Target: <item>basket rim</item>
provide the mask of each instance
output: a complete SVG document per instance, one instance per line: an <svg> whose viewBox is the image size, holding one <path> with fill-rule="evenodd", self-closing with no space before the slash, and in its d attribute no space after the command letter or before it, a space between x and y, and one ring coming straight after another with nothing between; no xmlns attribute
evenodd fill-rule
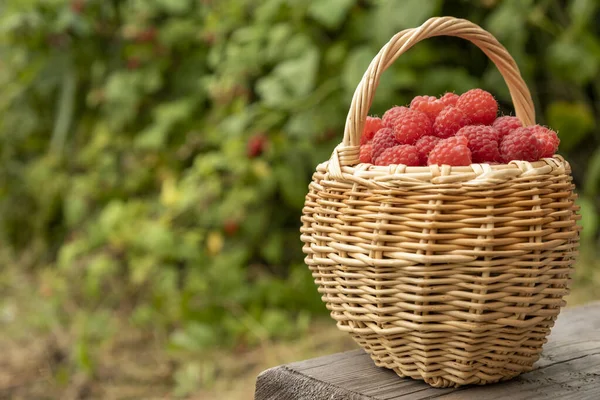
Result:
<svg viewBox="0 0 600 400"><path fill-rule="evenodd" d="M429 182L434 184L457 183L480 185L500 184L517 178L526 177L531 178L552 175L563 175L571 173L570 164L559 154L533 162L514 160L507 164L471 164L467 166L434 165L413 167L404 165L379 166L362 162L352 166L341 166L335 162L339 159L335 156L317 166L317 172L328 172L329 178L338 181L349 181L382 187L396 187L398 183L422 183Z"/></svg>

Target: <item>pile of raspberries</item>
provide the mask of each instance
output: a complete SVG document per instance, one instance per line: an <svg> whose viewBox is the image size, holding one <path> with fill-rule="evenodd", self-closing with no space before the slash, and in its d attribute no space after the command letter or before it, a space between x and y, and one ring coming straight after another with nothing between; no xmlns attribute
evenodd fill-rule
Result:
<svg viewBox="0 0 600 400"><path fill-rule="evenodd" d="M464 166L473 163L487 163L492 164L507 163L513 160L536 161L544 157L552 157L558 149L559 139L556 132L540 125L523 127L520 121L514 116L502 116L497 118L498 104L490 93L481 89L472 89L461 95L446 93L439 98L432 96L417 96L411 102L409 107L396 106L386 111L381 118L367 117L361 139L360 162L384 166L395 164L403 164L409 166L441 165Z"/></svg>

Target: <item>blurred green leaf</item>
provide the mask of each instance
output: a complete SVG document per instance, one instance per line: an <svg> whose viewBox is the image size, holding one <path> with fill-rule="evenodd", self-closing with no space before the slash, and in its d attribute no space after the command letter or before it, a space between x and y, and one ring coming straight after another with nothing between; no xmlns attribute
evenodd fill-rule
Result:
<svg viewBox="0 0 600 400"><path fill-rule="evenodd" d="M151 125L145 130L141 132L136 140L136 145L141 148L150 149L157 149L164 145L172 128L178 123L190 117L195 103L189 99L182 99L184 100L174 101L157 106L154 112L155 123Z"/></svg>
<svg viewBox="0 0 600 400"><path fill-rule="evenodd" d="M85 371L88 375L92 374L94 367L91 356L89 346L87 342L84 338L81 338L75 342L75 362L78 366L80 370Z"/></svg>
<svg viewBox="0 0 600 400"><path fill-rule="evenodd" d="M477 80L467 73L466 69L460 68L451 68L439 67L424 71L422 80L420 83L423 93L435 95L449 91L451 92L462 93L477 86Z"/></svg>
<svg viewBox="0 0 600 400"><path fill-rule="evenodd" d="M354 4L356 0L330 0L326 1L312 2L308 10L308 14L316 20L328 28L333 29L337 28L341 24L349 10Z"/></svg>
<svg viewBox="0 0 600 400"><path fill-rule="evenodd" d="M284 107L288 108L293 106L293 99L297 99L307 95L311 92L314 87L317 69L319 61L319 54L315 48L306 51L302 57L286 61L279 64L270 76L261 79L257 85L257 90L263 99L266 105L276 108Z"/></svg>
<svg viewBox="0 0 600 400"><path fill-rule="evenodd" d="M365 46L362 46L352 50L344 64L344 68L342 72L342 81L346 90L353 93L375 55L369 47Z"/></svg>
<svg viewBox="0 0 600 400"><path fill-rule="evenodd" d="M189 10L190 6L190 0L154 0L155 3L164 10L168 12L175 13L183 13Z"/></svg>
<svg viewBox="0 0 600 400"><path fill-rule="evenodd" d="M218 333L212 326L206 324L191 322L182 330L176 331L171 335L170 342L172 348L178 350L193 351L197 351L211 347L215 345L219 342Z"/></svg>
<svg viewBox="0 0 600 400"><path fill-rule="evenodd" d="M405 0L400 3L389 1L380 1L376 3L374 12L369 16L373 19L368 23L374 39L378 46L382 46L395 34L401 30L417 26L424 22L427 18L434 16L438 12L441 2L437 0L424 1L420 0Z"/></svg>
<svg viewBox="0 0 600 400"><path fill-rule="evenodd" d="M550 68L558 75L564 79L582 86L598 75L600 64L600 59L594 54L589 52L585 47L583 42L567 38L554 42L548 49L547 61Z"/></svg>
<svg viewBox="0 0 600 400"><path fill-rule="evenodd" d="M73 266L76 262L79 256L86 253L89 249L89 244L81 240L77 240L66 243L62 246L59 252L57 262L58 267L64 270L67 270Z"/></svg>
<svg viewBox="0 0 600 400"><path fill-rule="evenodd" d="M108 254L99 254L98 256L93 258L87 265L88 273L85 283L86 292L90 297L94 297L96 298L102 294L102 287L105 279L115 274L118 269L117 263Z"/></svg>
<svg viewBox="0 0 600 400"><path fill-rule="evenodd" d="M582 217L579 223L582 225L583 229L581 232L581 236L583 240L591 240L595 238L598 231L599 218L598 215L598 210L593 200L583 196L578 199L577 202L580 207L580 213Z"/></svg>
<svg viewBox="0 0 600 400"><path fill-rule="evenodd" d="M175 247L176 241L173 235L173 231L165 224L155 221L151 222L145 223L141 229L145 233L136 238L139 246L144 250L149 252L151 251L159 255L170 255Z"/></svg>
<svg viewBox="0 0 600 400"><path fill-rule="evenodd" d="M282 4L285 3L285 0L265 0L260 2L260 4L256 8L255 14L258 21L269 21L275 19L275 18L280 10Z"/></svg>
<svg viewBox="0 0 600 400"><path fill-rule="evenodd" d="M587 167L587 172L586 179L584 185L584 194L587 198L592 199L597 198L597 196L600 191L600 147L593 154Z"/></svg>
<svg viewBox="0 0 600 400"><path fill-rule="evenodd" d="M261 319L261 324L265 331L269 332L272 336L277 337L290 337L294 329L289 323L289 319L287 313L281 310L273 309L266 309Z"/></svg>
<svg viewBox="0 0 600 400"><path fill-rule="evenodd" d="M213 379L215 374L214 365L210 360L202 362L188 362L178 369L174 375L175 383L175 388L174 395L178 397L185 397L199 388L204 383ZM210 372L206 371L206 366L211 365Z"/></svg>
<svg viewBox="0 0 600 400"><path fill-rule="evenodd" d="M574 148L595 126L595 122L593 114L589 108L584 104L580 103L554 102L548 107L547 114L548 123L551 128L558 132L561 141L560 148L563 151L568 151Z"/></svg>
<svg viewBox="0 0 600 400"><path fill-rule="evenodd" d="M305 34L301 33L297 33L287 40L281 54L279 54L278 61L279 62L297 58L305 55L313 50L313 43L310 37Z"/></svg>
<svg viewBox="0 0 600 400"><path fill-rule="evenodd" d="M131 257L129 261L130 269L130 279L132 284L137 285L141 285L148 282L151 276L155 275L159 267L156 263L156 259L151 255L144 256L135 256Z"/></svg>
<svg viewBox="0 0 600 400"><path fill-rule="evenodd" d="M531 11L532 0L505 0L499 4L497 8L491 13L486 22L486 28L496 37L512 52L519 51L527 35L527 30L524 29L527 13Z"/></svg>
<svg viewBox="0 0 600 400"><path fill-rule="evenodd" d="M125 204L117 200L115 200L108 204L104 209L99 219L99 226L106 234L110 234L111 232L116 230L119 224L123 221L125 213Z"/></svg>
<svg viewBox="0 0 600 400"><path fill-rule="evenodd" d="M87 207L86 201L82 194L75 191L70 193L65 198L63 206L65 214L65 221L70 227L74 227L74 226L82 221L89 211Z"/></svg>
<svg viewBox="0 0 600 400"><path fill-rule="evenodd" d="M585 27L589 22L594 21L598 7L600 6L596 0L573 0L568 3L568 11L572 19L574 24L577 29L581 29Z"/></svg>
<svg viewBox="0 0 600 400"><path fill-rule="evenodd" d="M287 167L279 166L274 169L275 175L277 178L283 199L287 205L294 207L302 207L306 193L306 189L308 184L305 165L301 158L296 155L290 154L287 160Z"/></svg>
<svg viewBox="0 0 600 400"><path fill-rule="evenodd" d="M290 88L292 96L300 96L308 94L314 87L319 59L319 55L318 50L314 49L306 52L303 57L282 63L276 68L275 73L281 79L283 84Z"/></svg>
<svg viewBox="0 0 600 400"><path fill-rule="evenodd" d="M287 48L287 43L294 32L291 24L285 23L275 24L271 30L267 40L268 40L266 51L267 57L269 60L276 61L280 57L282 53Z"/></svg>
<svg viewBox="0 0 600 400"><path fill-rule="evenodd" d="M266 261L272 264L279 264L281 263L284 250L283 243L283 237L281 233L276 233L269 236L264 244L261 249L261 252Z"/></svg>
<svg viewBox="0 0 600 400"><path fill-rule="evenodd" d="M61 87L61 91L56 114L57 115L53 129L51 143L51 150L62 153L68 131L71 126L72 122L75 104L76 84L77 86L76 73L72 67L70 67L65 70L63 80Z"/></svg>

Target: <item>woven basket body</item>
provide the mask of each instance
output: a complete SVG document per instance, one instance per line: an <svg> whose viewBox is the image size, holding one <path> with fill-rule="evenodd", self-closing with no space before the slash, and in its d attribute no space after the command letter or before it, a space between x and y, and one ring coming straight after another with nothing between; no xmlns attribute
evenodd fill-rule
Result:
<svg viewBox="0 0 600 400"><path fill-rule="evenodd" d="M503 165L474 164L468 167L432 166L428 167L376 166L358 163L358 145L363 124L381 73L402 53L424 37L450 35L466 38L484 50L500 69L511 91L517 115L527 125L534 123L534 113L530 95L512 59L491 35L470 22L447 17L431 19L419 28L400 32L378 54L365 74L353 98L343 142L335 150L329 161L319 165L310 185L303 212L302 237L306 259L323 299L340 329L350 333L357 343L367 351L378 366L393 369L398 375L421 379L436 387L491 383L510 378L529 370L537 359L568 292L569 278L577 251L579 234L577 210L569 164L559 156L532 163L516 161Z"/></svg>

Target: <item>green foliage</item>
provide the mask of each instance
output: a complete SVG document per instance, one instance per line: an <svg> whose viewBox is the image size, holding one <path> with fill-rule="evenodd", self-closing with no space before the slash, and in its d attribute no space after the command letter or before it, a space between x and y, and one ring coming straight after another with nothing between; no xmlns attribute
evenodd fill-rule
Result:
<svg viewBox="0 0 600 400"><path fill-rule="evenodd" d="M594 115L586 103L552 102L547 109L547 114L548 124L558 132L563 132L561 139L561 150L569 151L575 148L592 132L595 127Z"/></svg>
<svg viewBox="0 0 600 400"><path fill-rule="evenodd" d="M538 119L561 131L562 151L572 161L575 179L581 189L587 241L597 240L600 174L598 119L600 108L598 1L586 0L568 2L498 1L451 2L338 0L325 2L269 0L260 1L118 0L9 0L0 7L0 241L5 260L42 273L54 294L54 311L65 325L81 326L73 360L83 372L94 373L92 342L113 332L106 326L94 328L88 319L65 312L67 300L98 317L103 309L124 312L135 326L151 327L171 335L172 351L202 351L210 347L240 343L254 344L275 337L291 337L305 329L309 316L325 312L302 257L298 228L306 188L315 165L325 160L341 138L351 96L370 60L393 34L439 14L465 17L490 29L509 49L521 67L538 107ZM401 58L383 76L371 113L380 114L392 105L407 103L413 94L438 94L446 90L463 91L478 85L496 93L505 112L512 112L508 92L499 74L476 47L454 38L437 38L421 43ZM176 376L184 393L202 368L190 364Z"/></svg>

